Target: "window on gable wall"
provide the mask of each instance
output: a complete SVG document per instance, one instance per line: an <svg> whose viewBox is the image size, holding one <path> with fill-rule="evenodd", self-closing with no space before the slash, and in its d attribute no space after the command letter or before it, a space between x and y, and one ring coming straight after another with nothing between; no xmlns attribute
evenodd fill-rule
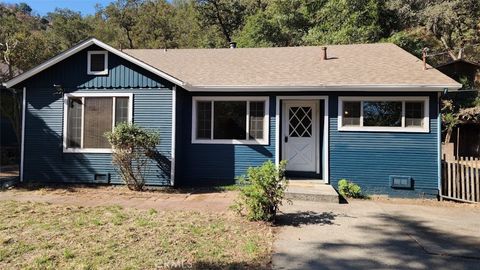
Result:
<svg viewBox="0 0 480 270"><path fill-rule="evenodd" d="M429 128L428 101L428 97L367 97L363 98L349 97L339 97L339 130L364 131L393 131L416 132L428 132Z"/></svg>
<svg viewBox="0 0 480 270"><path fill-rule="evenodd" d="M87 55L87 74L90 75L108 75L108 52L106 51L89 51Z"/></svg>
<svg viewBox="0 0 480 270"><path fill-rule="evenodd" d="M104 135L106 132L111 131L113 127L123 122L131 122L131 101L132 97L129 93L117 96L96 96L76 94L67 94L65 98L66 106L65 114L66 118L65 151L77 151L82 152L82 150L90 151L94 152L99 149L110 150L110 145Z"/></svg>
<svg viewBox="0 0 480 270"><path fill-rule="evenodd" d="M268 126L268 113L266 110L268 101L266 97L234 98L214 97L216 98L194 98L193 109L193 130L192 134L194 143L232 143L255 144L264 144L267 142Z"/></svg>

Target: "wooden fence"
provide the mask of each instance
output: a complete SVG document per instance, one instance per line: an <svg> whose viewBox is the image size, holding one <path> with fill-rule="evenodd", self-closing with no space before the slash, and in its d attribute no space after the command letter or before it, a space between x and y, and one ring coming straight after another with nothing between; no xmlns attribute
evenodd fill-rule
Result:
<svg viewBox="0 0 480 270"><path fill-rule="evenodd" d="M441 196L442 198L468 202L480 202L480 158L464 157L460 157L455 160L442 160L442 185Z"/></svg>

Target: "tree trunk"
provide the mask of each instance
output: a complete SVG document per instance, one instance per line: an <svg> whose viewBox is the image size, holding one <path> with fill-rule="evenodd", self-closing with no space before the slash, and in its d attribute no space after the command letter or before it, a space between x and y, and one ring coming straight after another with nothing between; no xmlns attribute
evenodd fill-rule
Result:
<svg viewBox="0 0 480 270"><path fill-rule="evenodd" d="M214 5L216 13L216 16L222 31L222 32L226 39L229 44L232 41L230 35L230 34L223 21L221 15L218 5L217 1L212 1L213 6Z"/></svg>

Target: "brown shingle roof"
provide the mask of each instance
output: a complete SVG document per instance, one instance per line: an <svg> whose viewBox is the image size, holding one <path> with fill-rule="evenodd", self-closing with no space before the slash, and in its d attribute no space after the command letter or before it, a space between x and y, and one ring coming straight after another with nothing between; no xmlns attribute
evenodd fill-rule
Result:
<svg viewBox="0 0 480 270"><path fill-rule="evenodd" d="M365 86L404 87L461 87L458 83L435 69L431 68L424 71L422 61L394 44L383 43L379 44L328 45L328 60L321 60L321 47L246 48L228 49L170 49L166 51L162 49L144 49L124 50L124 52L156 68L181 80L194 87L345 87Z"/></svg>

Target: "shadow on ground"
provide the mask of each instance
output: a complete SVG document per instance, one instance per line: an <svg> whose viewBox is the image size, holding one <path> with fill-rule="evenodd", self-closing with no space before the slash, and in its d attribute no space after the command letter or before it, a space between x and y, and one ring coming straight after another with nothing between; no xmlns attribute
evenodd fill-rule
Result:
<svg viewBox="0 0 480 270"><path fill-rule="evenodd" d="M290 253L290 249L295 249L295 243L291 243L288 253L278 253L274 255L274 266L279 269L290 269L294 268L303 269L479 269L480 263L480 234L470 237L460 236L454 233L455 227L451 232L439 231L425 222L409 216L395 216L387 214L379 214L363 218L376 219L375 224L364 223L339 231L311 230L312 238L301 244L301 249ZM331 212L318 214L307 212L300 212L296 214L283 216L295 220L283 224L294 226L301 224L332 224L337 215ZM312 234L320 234L324 236L316 237ZM337 235L329 238L328 234ZM341 228L341 225L334 228Z"/></svg>
<svg viewBox="0 0 480 270"><path fill-rule="evenodd" d="M283 213L277 216L275 221L275 225L280 226L291 226L298 227L304 225L310 225L314 224L321 225L333 225L335 218L338 216L332 212L328 212L318 213L311 211L298 211L293 213Z"/></svg>

